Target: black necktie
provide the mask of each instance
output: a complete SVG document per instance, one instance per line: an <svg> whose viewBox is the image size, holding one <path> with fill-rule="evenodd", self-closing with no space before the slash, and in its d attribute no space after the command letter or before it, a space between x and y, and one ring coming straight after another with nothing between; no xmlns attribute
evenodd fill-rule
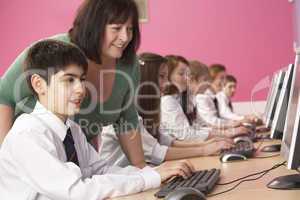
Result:
<svg viewBox="0 0 300 200"><path fill-rule="evenodd" d="M71 130L72 129L68 128L67 133L63 142L64 146L65 146L65 150L67 158L67 162L68 161L72 162L79 166L79 164L76 151L74 144L74 141L72 135Z"/></svg>
<svg viewBox="0 0 300 200"><path fill-rule="evenodd" d="M232 103L233 102L229 101L228 105L231 111L233 112L233 108Z"/></svg>
<svg viewBox="0 0 300 200"><path fill-rule="evenodd" d="M213 100L217 113L217 117L220 118L219 109L217 98L214 98Z"/></svg>

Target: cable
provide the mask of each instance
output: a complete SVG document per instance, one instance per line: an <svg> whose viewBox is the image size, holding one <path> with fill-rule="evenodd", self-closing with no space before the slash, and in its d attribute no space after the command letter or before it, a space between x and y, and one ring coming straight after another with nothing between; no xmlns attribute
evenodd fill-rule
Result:
<svg viewBox="0 0 300 200"><path fill-rule="evenodd" d="M237 182L237 184L230 188L226 190L221 192L208 195L206 196L210 197L215 196L226 193L233 190L238 187L241 183L249 181L253 181L257 180L261 178L265 175L272 170L277 168L283 165L285 165L286 162L285 162L275 165L271 168L258 173L255 173L255 175L261 174L261 175L255 178L249 179L244 179L245 177L243 179L245 180L242 180L241 179L242 178L240 178L234 181L235 183L237 180L241 180L238 184ZM252 176L254 175L252 173L252 175L248 175L247 177ZM231 183L233 183L233 182L232 180Z"/></svg>
<svg viewBox="0 0 300 200"><path fill-rule="evenodd" d="M233 190L238 187L241 183L248 181L252 181L260 179L262 177L270 171L267 171L265 172L258 177L256 178L250 179L246 179L239 182L235 185L232 187L226 190L221 192L208 195L206 196L210 197L215 196L226 193Z"/></svg>
<svg viewBox="0 0 300 200"><path fill-rule="evenodd" d="M281 166L285 164L287 162L285 161L279 164L277 164L270 168L266 170L260 171L262 172L258 172L251 174L250 174L246 176L236 179L233 180L225 183L219 183L215 185L226 185L231 184L235 182L239 181L252 176L258 175L263 173L268 172Z"/></svg>

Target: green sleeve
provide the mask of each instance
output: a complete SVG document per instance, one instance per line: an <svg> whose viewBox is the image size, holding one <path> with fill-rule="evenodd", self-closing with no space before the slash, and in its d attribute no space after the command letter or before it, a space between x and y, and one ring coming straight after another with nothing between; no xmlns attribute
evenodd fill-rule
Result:
<svg viewBox="0 0 300 200"><path fill-rule="evenodd" d="M9 106L15 109L17 103L24 99L25 97L32 96L32 94L28 87L26 80L26 78L23 73L23 68L25 57L26 57L27 49L25 49L16 59L11 65L5 73L2 78L0 85L0 104L8 105Z"/></svg>
<svg viewBox="0 0 300 200"><path fill-rule="evenodd" d="M28 113L31 112L35 105L36 99L31 91L28 86L26 79L26 77L23 72L24 63L27 55L28 50L31 45L25 49L15 60L9 67L1 79L0 88L0 104L8 105L15 110L15 117L24 112ZM64 34L58 34L50 38L67 42L71 42L67 34L63 33Z"/></svg>
<svg viewBox="0 0 300 200"><path fill-rule="evenodd" d="M131 76L132 78L133 88L129 85L128 90L123 100L123 106L127 107L121 111L120 117L117 124L115 127L116 133L121 134L125 133L132 130L136 130L138 126L138 116L135 103L135 98L136 90L140 80L140 70L138 61L136 60L132 70Z"/></svg>

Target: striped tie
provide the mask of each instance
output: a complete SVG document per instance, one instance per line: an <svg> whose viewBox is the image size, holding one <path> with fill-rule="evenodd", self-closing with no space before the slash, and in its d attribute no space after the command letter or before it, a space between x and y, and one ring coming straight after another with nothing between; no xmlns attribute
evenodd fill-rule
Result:
<svg viewBox="0 0 300 200"><path fill-rule="evenodd" d="M76 151L74 144L74 141L72 135L71 130L72 129L68 128L67 133L63 142L64 145L67 158L67 161L75 163L78 167L79 165L79 164Z"/></svg>

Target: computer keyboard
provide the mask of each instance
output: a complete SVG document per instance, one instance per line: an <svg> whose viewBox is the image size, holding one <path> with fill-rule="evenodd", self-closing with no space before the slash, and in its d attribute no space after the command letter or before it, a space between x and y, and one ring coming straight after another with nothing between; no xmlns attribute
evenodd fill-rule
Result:
<svg viewBox="0 0 300 200"><path fill-rule="evenodd" d="M208 170L203 170L195 172L192 176L187 179L183 179L182 177L177 177L173 179L162 187L155 195L158 198L163 198L169 194L172 191L179 188L184 187L191 187L196 189L206 194L207 193L211 191L218 181L220 176L220 170L218 169L212 169Z"/></svg>
<svg viewBox="0 0 300 200"><path fill-rule="evenodd" d="M254 146L252 142L248 142L244 141L246 142L240 142L236 144L235 145L235 146L229 149L223 150L222 149L220 157L222 157L226 154L237 154L242 155L248 158L253 157L255 150Z"/></svg>

